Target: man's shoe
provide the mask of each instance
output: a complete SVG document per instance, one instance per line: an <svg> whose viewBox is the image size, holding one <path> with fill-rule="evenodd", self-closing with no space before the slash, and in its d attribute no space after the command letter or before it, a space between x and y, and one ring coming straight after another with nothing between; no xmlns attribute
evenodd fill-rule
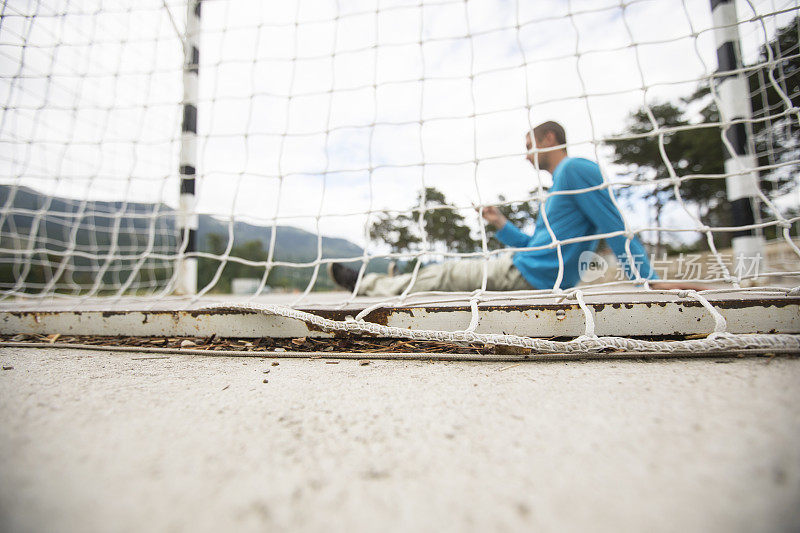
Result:
<svg viewBox="0 0 800 533"><path fill-rule="evenodd" d="M328 275L337 285L351 292L354 290L358 276L358 272L339 263L328 263L327 268Z"/></svg>

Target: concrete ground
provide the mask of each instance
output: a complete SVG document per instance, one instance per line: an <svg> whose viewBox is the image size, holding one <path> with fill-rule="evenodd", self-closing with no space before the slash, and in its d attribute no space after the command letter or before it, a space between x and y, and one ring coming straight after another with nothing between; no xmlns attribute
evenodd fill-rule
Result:
<svg viewBox="0 0 800 533"><path fill-rule="evenodd" d="M506 531L723 532L800 531L800 358L522 363L374 361L363 367L357 361L281 360L188 356L148 359L146 354L4 348L0 353L0 380L0 531L83 532L170 531Z"/></svg>

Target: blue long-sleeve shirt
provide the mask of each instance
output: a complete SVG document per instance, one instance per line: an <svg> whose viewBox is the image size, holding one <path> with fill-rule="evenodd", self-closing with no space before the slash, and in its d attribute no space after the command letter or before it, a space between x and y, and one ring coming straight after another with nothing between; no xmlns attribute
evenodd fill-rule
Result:
<svg viewBox="0 0 800 533"><path fill-rule="evenodd" d="M553 185L544 206L549 224L557 240L561 241L574 238L624 231L622 216L614 204L607 188L598 189L575 194L552 194L559 191L578 190L597 186L603 184L603 178L597 163L581 158L568 157L561 161L553 173ZM538 250L517 252L512 261L531 286L537 289L549 289L554 287L559 269L558 250L554 247ZM548 246L553 242L540 212L532 236L525 234L509 222L496 234L497 238L505 245L518 248ZM575 286L580 280L579 259L583 252L597 249L599 239L561 245L564 268L560 288L565 289ZM658 279L647 259L646 252L639 239L631 238L630 251L641 277L648 279ZM629 278L635 278L625 248L626 236L620 235L606 239L608 244L619 260Z"/></svg>

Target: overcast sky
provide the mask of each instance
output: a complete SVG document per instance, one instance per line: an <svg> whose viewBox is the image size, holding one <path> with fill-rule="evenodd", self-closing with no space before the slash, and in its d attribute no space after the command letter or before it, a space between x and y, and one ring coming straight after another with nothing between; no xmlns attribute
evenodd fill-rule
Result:
<svg viewBox="0 0 800 533"><path fill-rule="evenodd" d="M457 206L493 202L499 194L521 199L540 182L550 184L549 174L537 175L524 158L524 131L543 120L557 120L567 128L570 154L599 160L611 180L617 176L600 141L623 130L627 114L644 103L677 98L693 91L698 80L716 68L715 46L708 0L641 0L622 8L618 0L468 0L405 1L376 0L208 0L203 3L200 74L198 211L268 225L276 215L280 222L315 231L318 213L322 233L363 244L367 210L409 209L423 184L439 188ZM0 122L0 181L27 185L72 198L123 199L177 205L182 50L177 36L185 24L185 2L167 1L171 18L159 0L117 1L8 1L0 32L0 99L6 109ZM736 2L740 19L797 6L797 1ZM741 24L746 59L753 59L764 36L759 23ZM794 12L764 19L769 33L792 18ZM644 207L628 212L634 227L648 223ZM686 227L687 217L676 211L668 216L667 225Z"/></svg>

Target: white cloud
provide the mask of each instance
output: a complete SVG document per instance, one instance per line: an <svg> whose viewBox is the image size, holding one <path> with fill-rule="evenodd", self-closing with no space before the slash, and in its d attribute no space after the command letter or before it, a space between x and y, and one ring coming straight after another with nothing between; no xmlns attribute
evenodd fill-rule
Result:
<svg viewBox="0 0 800 533"><path fill-rule="evenodd" d="M707 1L641 0L622 8L616 0L511 2L502 0L457 1L418 6L416 0L388 2L357 1L338 2L302 0L275 2L214 0L203 3L199 124L201 137L199 211L268 222L276 215L316 232L316 214L361 213L322 225L322 232L361 242L367 209L409 209L423 183L440 188L454 202L466 206L480 199L523 197L538 181L523 157L523 133L531 125L551 118L567 126L572 154L608 162L597 141L622 130L627 114L644 102L669 99L689 93L717 62ZM14 80L27 27L23 17L4 18L0 64L0 101L25 110L6 112L0 136L0 175L4 182L15 181L84 198L127 198L177 205L182 50L160 1L104 2L111 13L95 17L89 1L80 15L36 17L25 51L24 78ZM763 37L759 23L742 23L745 55L752 60ZM170 0L171 12L181 27L186 5ZM794 14L766 19L770 33ZM759 14L774 9L773 1L755 2ZM751 17L748 3L737 2L741 19ZM633 212L633 225L642 225L647 218Z"/></svg>

